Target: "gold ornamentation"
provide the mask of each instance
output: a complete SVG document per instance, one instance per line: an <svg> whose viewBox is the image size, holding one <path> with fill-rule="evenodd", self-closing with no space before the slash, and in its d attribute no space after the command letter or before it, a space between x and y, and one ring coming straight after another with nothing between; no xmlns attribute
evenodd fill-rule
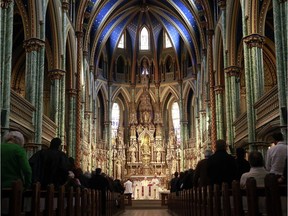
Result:
<svg viewBox="0 0 288 216"><path fill-rule="evenodd" d="M45 46L45 41L42 40L37 38L31 38L29 39L24 41L23 47L25 48L26 52L38 51L43 47Z"/></svg>
<svg viewBox="0 0 288 216"><path fill-rule="evenodd" d="M0 5L1 8L3 9L7 9L12 2L14 1L12 0L1 0Z"/></svg>
<svg viewBox="0 0 288 216"><path fill-rule="evenodd" d="M225 67L224 72L228 74L227 75L231 77L232 76L239 77L240 75L240 68L236 66L231 66L226 68Z"/></svg>
<svg viewBox="0 0 288 216"><path fill-rule="evenodd" d="M263 45L265 41L265 37L261 35L257 34L252 34L250 35L249 35L245 37L244 38L244 42L247 44L248 48L256 47L261 48L263 48Z"/></svg>
<svg viewBox="0 0 288 216"><path fill-rule="evenodd" d="M58 80L62 78L66 72L66 71L59 69L54 69L56 70L52 70L47 73L49 73L48 76L49 76L51 80Z"/></svg>
<svg viewBox="0 0 288 216"><path fill-rule="evenodd" d="M63 1L62 4L62 8L64 12L68 12L70 7L70 3L65 1Z"/></svg>
<svg viewBox="0 0 288 216"><path fill-rule="evenodd" d="M67 89L67 91L66 91L68 95L72 96L76 96L77 94L77 90L75 89Z"/></svg>
<svg viewBox="0 0 288 216"><path fill-rule="evenodd" d="M217 0L217 3L220 9L225 9L226 5L226 0Z"/></svg>
<svg viewBox="0 0 288 216"><path fill-rule="evenodd" d="M216 88L214 90L216 94L223 94L224 90L223 86L219 85L214 87Z"/></svg>

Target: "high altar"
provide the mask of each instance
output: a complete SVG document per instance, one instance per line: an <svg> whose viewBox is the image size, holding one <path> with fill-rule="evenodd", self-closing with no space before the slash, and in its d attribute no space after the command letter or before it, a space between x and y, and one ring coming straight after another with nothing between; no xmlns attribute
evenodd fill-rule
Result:
<svg viewBox="0 0 288 216"><path fill-rule="evenodd" d="M162 109L159 96L159 92L156 94L149 90L149 76L144 74L145 75L141 75L141 83L143 87L138 93L135 93L135 101L130 102L129 123L129 143L124 144L123 136L124 138L123 127L119 127L117 136L115 140L116 149L113 153L113 175L117 178L123 180L129 178L134 182L134 194L136 199L159 199L159 191L166 190L169 182L175 171L180 171L180 152L179 143L176 138L173 127L169 129L169 137L164 137L163 122L161 114L161 109ZM142 182L145 180L151 181L155 176L157 176L160 184L150 184L146 185Z"/></svg>

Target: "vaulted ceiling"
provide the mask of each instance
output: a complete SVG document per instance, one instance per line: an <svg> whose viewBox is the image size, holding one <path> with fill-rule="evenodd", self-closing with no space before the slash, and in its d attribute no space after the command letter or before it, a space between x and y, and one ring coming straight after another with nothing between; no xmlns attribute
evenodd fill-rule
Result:
<svg viewBox="0 0 288 216"><path fill-rule="evenodd" d="M145 24L152 33L151 38L152 51L156 52L161 30L167 32L171 40L174 49L179 57L181 53L181 44L183 44L192 58L192 62L199 62L199 57L202 49L205 48L205 42L203 26L207 19L205 15L203 6L197 0L107 0L103 1L97 0L90 0L86 9L84 21L85 39L85 47L91 51L92 56L99 56L104 46L112 57L121 35L125 30L129 35L130 41L132 45L132 49L135 51L138 44L139 31Z"/></svg>

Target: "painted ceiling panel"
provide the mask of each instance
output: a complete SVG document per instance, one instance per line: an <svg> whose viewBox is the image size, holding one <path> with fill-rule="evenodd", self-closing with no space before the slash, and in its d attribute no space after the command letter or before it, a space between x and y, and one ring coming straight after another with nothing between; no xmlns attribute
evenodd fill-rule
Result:
<svg viewBox="0 0 288 216"><path fill-rule="evenodd" d="M109 36L110 46L110 53L114 53L113 52L116 47L118 43L118 41L123 31L125 26L127 25L127 21L128 21L130 17L126 17L126 19L125 19L114 28L112 33L110 37Z"/></svg>
<svg viewBox="0 0 288 216"><path fill-rule="evenodd" d="M165 28L171 39L171 41L177 52L178 55L180 52L180 36L177 29L168 21L163 17L161 17L161 19L164 24Z"/></svg>
<svg viewBox="0 0 288 216"><path fill-rule="evenodd" d="M194 53L194 48L200 45L200 31L194 16L199 11L190 11L193 10L203 10L201 4L194 3L194 0L141 0L108 0L102 5L100 10L93 10L92 6L88 6L87 11L99 11L96 15L91 14L91 17L95 17L93 21L89 21L92 23L90 35L90 44L96 46L95 52L99 53L103 41L108 43L109 52L113 53L116 47L121 34L126 30L130 37L133 50L135 50L135 46L137 38L137 31L145 24L152 32L154 40L154 45L156 48L163 28L167 31L173 45L178 54L181 52L181 40L183 40L184 44L191 53ZM97 4L98 6L97 0L91 0L89 5ZM196 44L193 43L191 34L196 38ZM134 14L128 12L132 10Z"/></svg>

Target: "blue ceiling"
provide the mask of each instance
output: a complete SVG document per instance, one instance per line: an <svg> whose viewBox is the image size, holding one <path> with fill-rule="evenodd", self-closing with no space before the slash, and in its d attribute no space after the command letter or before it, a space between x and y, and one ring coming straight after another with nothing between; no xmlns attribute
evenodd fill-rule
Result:
<svg viewBox="0 0 288 216"><path fill-rule="evenodd" d="M90 46L95 48L95 56L99 56L104 43L111 53L113 53L116 47L121 35L125 30L128 32L131 39L132 48L134 49L136 44L137 32L144 25L150 29L154 38L154 47L157 48L157 43L161 31L163 30L167 32L172 42L173 46L178 55L181 51L181 40L194 59L195 49L200 49L200 38L199 27L196 20L202 20L202 17L194 17L199 15L198 10L203 10L201 5L194 2L194 0L111 0L102 1L98 0L90 0L86 12L90 13L90 20L85 20L90 26Z"/></svg>

